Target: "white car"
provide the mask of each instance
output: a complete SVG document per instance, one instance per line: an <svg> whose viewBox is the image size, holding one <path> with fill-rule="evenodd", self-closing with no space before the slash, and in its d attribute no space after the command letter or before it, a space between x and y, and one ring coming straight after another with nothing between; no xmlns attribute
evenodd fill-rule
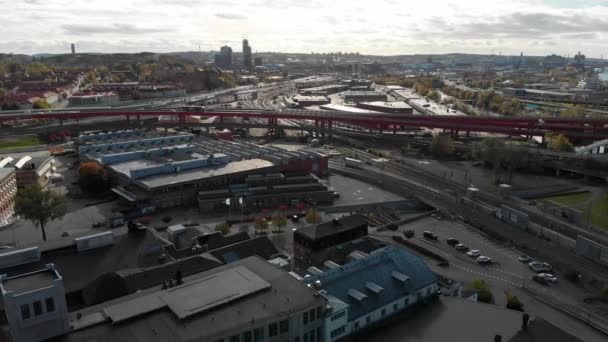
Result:
<svg viewBox="0 0 608 342"><path fill-rule="evenodd" d="M476 258L480 256L481 256L481 254L479 250L472 250L468 252L467 251L467 255L470 257L472 257Z"/></svg>
<svg viewBox="0 0 608 342"><path fill-rule="evenodd" d="M548 273L540 273L539 276L543 277L549 281L549 282L553 283L557 283L558 281L557 277L552 274Z"/></svg>
<svg viewBox="0 0 608 342"><path fill-rule="evenodd" d="M455 249L461 251L465 251L469 249L469 247L464 244L460 243L456 245L455 244Z"/></svg>
<svg viewBox="0 0 608 342"><path fill-rule="evenodd" d="M484 256L480 256L476 259L478 263L483 264L490 264L492 263L492 259L490 257Z"/></svg>

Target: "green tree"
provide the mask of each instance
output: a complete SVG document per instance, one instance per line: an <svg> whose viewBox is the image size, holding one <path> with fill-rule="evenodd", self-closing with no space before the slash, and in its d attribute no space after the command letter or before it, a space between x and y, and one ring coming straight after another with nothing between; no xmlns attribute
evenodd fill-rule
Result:
<svg viewBox="0 0 608 342"><path fill-rule="evenodd" d="M321 216L316 210L312 209L306 214L305 218L306 222L310 224L319 224L321 221Z"/></svg>
<svg viewBox="0 0 608 342"><path fill-rule="evenodd" d="M287 219L284 215L280 214L276 214L272 219L272 222L275 227L277 227L277 230L280 232L284 226L285 227L287 224Z"/></svg>
<svg viewBox="0 0 608 342"><path fill-rule="evenodd" d="M449 134L440 133L434 136L431 143L431 154L436 157L440 158L444 158L453 155L455 149L452 138Z"/></svg>
<svg viewBox="0 0 608 342"><path fill-rule="evenodd" d="M19 215L27 220L31 221L39 226L42 232L42 237L45 242L47 239L45 228L46 223L53 220L62 218L65 214L67 210L65 202L65 198L61 195L48 190L44 190L37 184L31 186L27 186L18 190L15 202L15 212Z"/></svg>
<svg viewBox="0 0 608 342"><path fill-rule="evenodd" d="M520 311L524 311L523 306L524 308L524 306L518 298L518 297L509 293L505 291L505 293L507 300L507 304L506 306L508 309Z"/></svg>
<svg viewBox="0 0 608 342"><path fill-rule="evenodd" d="M436 91L429 91L426 96L430 99L436 102L438 102L439 101L441 97L439 93Z"/></svg>
<svg viewBox="0 0 608 342"><path fill-rule="evenodd" d="M263 233L264 232L267 230L269 225L267 221L264 217L257 217L254 222L255 229L258 231Z"/></svg>
<svg viewBox="0 0 608 342"><path fill-rule="evenodd" d="M566 136L562 134L551 134L546 136L546 140L548 141L547 145L548 149L553 151L566 152L571 152L575 150L572 144Z"/></svg>
<svg viewBox="0 0 608 342"><path fill-rule="evenodd" d="M494 302L492 293L489 288L488 284L482 279L475 279L470 283L470 288L477 291L478 293L478 299L480 302L487 303L492 303Z"/></svg>
<svg viewBox="0 0 608 342"><path fill-rule="evenodd" d="M45 99L39 99L35 101L32 107L35 109L50 109L51 107Z"/></svg>
<svg viewBox="0 0 608 342"><path fill-rule="evenodd" d="M564 110L560 113L560 117L567 118L585 118L585 110L583 107L579 106L575 106Z"/></svg>
<svg viewBox="0 0 608 342"><path fill-rule="evenodd" d="M230 224L229 224L225 222L223 223L221 223L215 226L215 231L219 232L224 236L228 235L230 232Z"/></svg>

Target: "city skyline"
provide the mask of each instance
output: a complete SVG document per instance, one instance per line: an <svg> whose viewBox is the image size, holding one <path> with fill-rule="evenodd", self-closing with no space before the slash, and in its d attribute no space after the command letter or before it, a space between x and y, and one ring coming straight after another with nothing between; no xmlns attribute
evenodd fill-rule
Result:
<svg viewBox="0 0 608 342"><path fill-rule="evenodd" d="M289 0L275 1L257 0L238 2L212 1L201 4L193 0L108 2L99 3L69 2L62 0L39 1L35 0L14 1L0 0L0 4L5 10L0 15L5 33L0 40L0 53L70 53L70 43L75 43L79 52L162 52L214 50L223 45L238 46L245 35L254 45L254 51L265 51L301 53L338 51L377 55L464 53L518 55L522 50L525 55L573 55L580 50L589 57L598 58L605 54L603 47L608 45L608 0L565 1L561 0L509 1L498 0L490 4L479 0L447 1L428 1L405 6L394 0L386 0L372 3L364 1L304 2Z"/></svg>

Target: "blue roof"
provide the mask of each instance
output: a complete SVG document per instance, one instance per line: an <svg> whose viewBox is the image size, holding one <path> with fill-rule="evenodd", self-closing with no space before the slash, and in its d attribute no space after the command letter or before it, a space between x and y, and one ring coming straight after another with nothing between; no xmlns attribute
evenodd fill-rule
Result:
<svg viewBox="0 0 608 342"><path fill-rule="evenodd" d="M403 249L392 246L388 246L373 252L365 258L352 261L338 268L328 270L321 274L305 278L305 282L311 284L318 280L321 282L321 287L328 295L332 296L349 305L349 322L370 312L406 296L411 293L438 281L437 277L428 267L421 258Z"/></svg>

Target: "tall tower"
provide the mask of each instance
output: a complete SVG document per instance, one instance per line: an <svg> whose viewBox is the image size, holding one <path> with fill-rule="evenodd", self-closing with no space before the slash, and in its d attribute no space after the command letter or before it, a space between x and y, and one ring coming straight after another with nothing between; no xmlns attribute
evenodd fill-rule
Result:
<svg viewBox="0 0 608 342"><path fill-rule="evenodd" d="M252 50L251 46L249 46L248 40L244 39L242 43L243 55L243 66L248 69L252 68Z"/></svg>
<svg viewBox="0 0 608 342"><path fill-rule="evenodd" d="M232 65L232 51L231 47L227 46L222 46L220 49L220 53L217 57L216 55L216 61L215 59L216 66L224 68L230 68Z"/></svg>
<svg viewBox="0 0 608 342"><path fill-rule="evenodd" d="M75 55L76 51L75 50L75 45L73 42L71 45L71 54L74 55Z"/></svg>

